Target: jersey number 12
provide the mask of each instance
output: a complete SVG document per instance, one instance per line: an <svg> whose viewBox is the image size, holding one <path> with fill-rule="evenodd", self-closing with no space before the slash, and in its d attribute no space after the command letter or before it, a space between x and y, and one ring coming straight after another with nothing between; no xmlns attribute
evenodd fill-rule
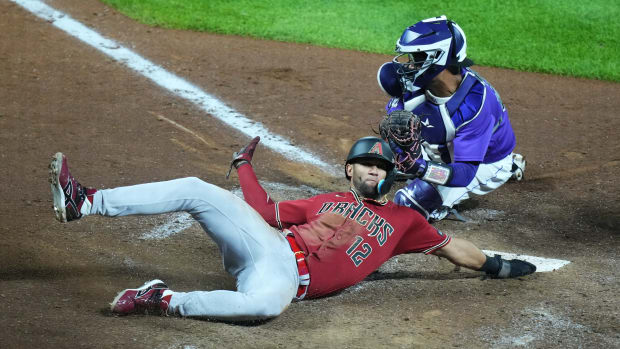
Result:
<svg viewBox="0 0 620 349"><path fill-rule="evenodd" d="M353 262L357 268L370 254L371 254L372 250L371 246L367 243L362 244L363 238L357 235L355 242L348 248L346 252ZM361 247L360 249L356 249L360 246L361 243Z"/></svg>

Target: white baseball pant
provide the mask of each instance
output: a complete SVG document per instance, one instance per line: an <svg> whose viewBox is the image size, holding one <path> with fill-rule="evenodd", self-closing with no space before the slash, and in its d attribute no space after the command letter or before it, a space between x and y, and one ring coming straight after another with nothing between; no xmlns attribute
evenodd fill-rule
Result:
<svg viewBox="0 0 620 349"><path fill-rule="evenodd" d="M469 198L469 193L473 193L479 195L484 195L489 193L498 188L509 180L512 176L513 154L509 154L508 156L496 162L488 164L480 164L473 180L465 187L450 187L437 185L437 188L443 200L443 206L451 207Z"/></svg>
<svg viewBox="0 0 620 349"><path fill-rule="evenodd" d="M294 254L285 238L274 228L268 225L259 214L244 201L230 192L196 178L192 177L162 182L151 183L101 190L94 195L91 213L106 216L145 215L181 211L186 211L199 222L205 231L219 247L225 270L236 278L237 291L222 290L183 292L174 292L171 298L169 309L182 316L203 317L226 320L250 320L274 317L282 313L295 297L299 283L297 267Z"/></svg>

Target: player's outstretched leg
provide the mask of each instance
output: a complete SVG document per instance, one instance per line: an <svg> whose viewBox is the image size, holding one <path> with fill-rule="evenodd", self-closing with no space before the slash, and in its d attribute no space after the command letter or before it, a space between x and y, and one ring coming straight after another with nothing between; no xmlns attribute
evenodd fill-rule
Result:
<svg viewBox="0 0 620 349"><path fill-rule="evenodd" d="M53 199L53 206L56 217L60 222L66 222L79 219L84 215L89 214L92 206L92 197L97 190L90 188L86 188L80 185L71 174L69 170L67 160L64 154L59 152L54 155L49 166L49 178Z"/></svg>
<svg viewBox="0 0 620 349"><path fill-rule="evenodd" d="M126 315L134 313L161 314L167 314L172 293L163 281L156 279L145 283L143 286L135 289L127 289L119 293L109 306L112 312L122 315Z"/></svg>

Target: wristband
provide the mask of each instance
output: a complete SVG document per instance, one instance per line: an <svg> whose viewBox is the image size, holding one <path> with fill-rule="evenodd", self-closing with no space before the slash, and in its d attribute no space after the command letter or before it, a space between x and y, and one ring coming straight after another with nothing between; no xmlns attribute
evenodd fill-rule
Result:
<svg viewBox="0 0 620 349"><path fill-rule="evenodd" d="M250 162L246 160L242 159L240 160L238 160L233 163L233 166L237 169L241 166L245 164L250 164Z"/></svg>
<svg viewBox="0 0 620 349"><path fill-rule="evenodd" d="M421 177L422 180L429 182L434 184L443 185L447 184L450 180L452 176L452 169L450 166L436 162L428 161L426 165L424 172Z"/></svg>

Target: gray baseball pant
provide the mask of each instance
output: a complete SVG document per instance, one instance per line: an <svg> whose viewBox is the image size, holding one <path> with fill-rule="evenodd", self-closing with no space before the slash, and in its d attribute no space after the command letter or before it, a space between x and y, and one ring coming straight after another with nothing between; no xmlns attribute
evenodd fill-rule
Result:
<svg viewBox="0 0 620 349"><path fill-rule="evenodd" d="M248 320L274 317L282 313L295 297L299 281L295 257L286 239L274 228L268 225L260 215L244 201L228 191L193 177L161 182L151 183L101 190L94 195L92 208L90 214L114 217L130 215L146 215L182 211L188 212L196 220L219 247L225 270L236 278L237 291L223 290L183 292L174 292L168 309L183 316L202 317L227 320Z"/></svg>

